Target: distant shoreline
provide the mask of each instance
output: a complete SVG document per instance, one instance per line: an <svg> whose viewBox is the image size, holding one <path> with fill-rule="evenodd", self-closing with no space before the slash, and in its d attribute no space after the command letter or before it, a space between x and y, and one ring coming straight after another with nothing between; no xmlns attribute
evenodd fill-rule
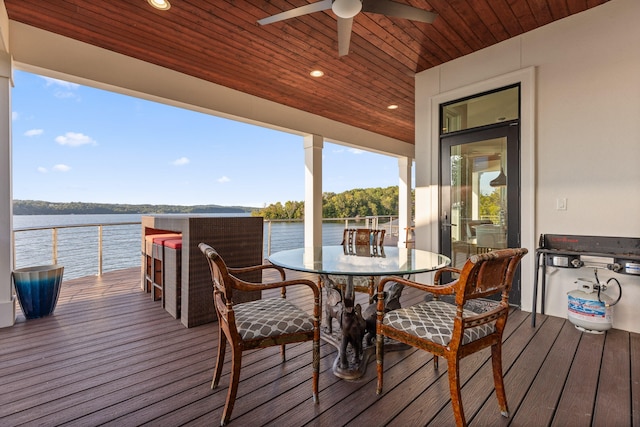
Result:
<svg viewBox="0 0 640 427"><path fill-rule="evenodd" d="M188 206L172 205L159 205L141 204L137 205L129 204L114 204L71 202L62 203L32 200L13 200L13 215L57 215L90 214L170 214L177 213L200 214L241 213L249 213L260 208L237 206L203 205Z"/></svg>

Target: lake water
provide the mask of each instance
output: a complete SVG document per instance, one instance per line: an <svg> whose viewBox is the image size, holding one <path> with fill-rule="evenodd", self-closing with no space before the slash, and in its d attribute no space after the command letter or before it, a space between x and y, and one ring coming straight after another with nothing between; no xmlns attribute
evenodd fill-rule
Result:
<svg viewBox="0 0 640 427"><path fill-rule="evenodd" d="M103 250L102 259L104 272L140 266L141 230L141 214L116 214L102 215L95 215L17 215L13 217L14 230L38 227L48 227L43 230L19 231L15 232L15 267L19 268L52 263L53 246L52 227L67 226L57 230L57 243L58 263L65 266L64 278L69 279L97 274L99 259L99 228L96 224L103 224ZM272 222L271 227L271 252L302 247L304 240L304 224L300 222ZM323 223L323 243L328 244L340 244L345 225L343 221ZM269 238L269 227L265 221L264 232L264 252L266 258ZM220 214L206 216L249 216L245 214ZM135 223L121 226L117 223ZM83 226L91 224L95 226Z"/></svg>

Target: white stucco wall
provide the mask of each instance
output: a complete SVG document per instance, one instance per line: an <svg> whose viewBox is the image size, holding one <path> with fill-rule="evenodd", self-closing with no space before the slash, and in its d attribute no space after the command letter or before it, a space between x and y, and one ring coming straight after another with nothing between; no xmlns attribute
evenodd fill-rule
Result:
<svg viewBox="0 0 640 427"><path fill-rule="evenodd" d="M418 246L437 249L438 151L437 129L432 125L438 103L501 86L505 81L534 75L523 94L533 111L522 113L523 172L522 181L523 205L523 245L531 251L523 263L522 304L524 310L532 310L532 297L534 252L540 234L563 234L640 237L640 2L636 0L613 0L608 3L419 74L416 78L416 214ZM640 300L640 277L599 270L601 282L615 276L623 285L623 298L614 309L614 327L640 333L640 318L633 315ZM575 288L574 282L577 277L594 278L592 269L550 269L547 284L546 313L566 318L567 292ZM557 198L567 198L567 211L556 210Z"/></svg>

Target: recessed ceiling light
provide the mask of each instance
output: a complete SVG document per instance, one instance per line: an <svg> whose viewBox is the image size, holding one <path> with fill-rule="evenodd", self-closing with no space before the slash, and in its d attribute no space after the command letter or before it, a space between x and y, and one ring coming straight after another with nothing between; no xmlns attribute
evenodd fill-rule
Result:
<svg viewBox="0 0 640 427"><path fill-rule="evenodd" d="M400 107L396 104L390 104L392 105L388 105L387 109L392 110L398 109Z"/></svg>
<svg viewBox="0 0 640 427"><path fill-rule="evenodd" d="M150 5L155 8L161 10L166 10L170 9L171 6L168 0L147 0Z"/></svg>
<svg viewBox="0 0 640 427"><path fill-rule="evenodd" d="M311 76L316 78L324 76L324 72L320 70L312 70L310 73Z"/></svg>

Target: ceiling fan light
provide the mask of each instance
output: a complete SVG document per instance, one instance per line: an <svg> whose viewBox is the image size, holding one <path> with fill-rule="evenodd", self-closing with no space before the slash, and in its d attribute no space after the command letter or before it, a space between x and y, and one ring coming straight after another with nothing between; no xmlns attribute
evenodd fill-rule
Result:
<svg viewBox="0 0 640 427"><path fill-rule="evenodd" d="M334 0L332 6L332 10L337 16L341 18L348 19L352 18L360 12L362 8L362 4L361 0Z"/></svg>

